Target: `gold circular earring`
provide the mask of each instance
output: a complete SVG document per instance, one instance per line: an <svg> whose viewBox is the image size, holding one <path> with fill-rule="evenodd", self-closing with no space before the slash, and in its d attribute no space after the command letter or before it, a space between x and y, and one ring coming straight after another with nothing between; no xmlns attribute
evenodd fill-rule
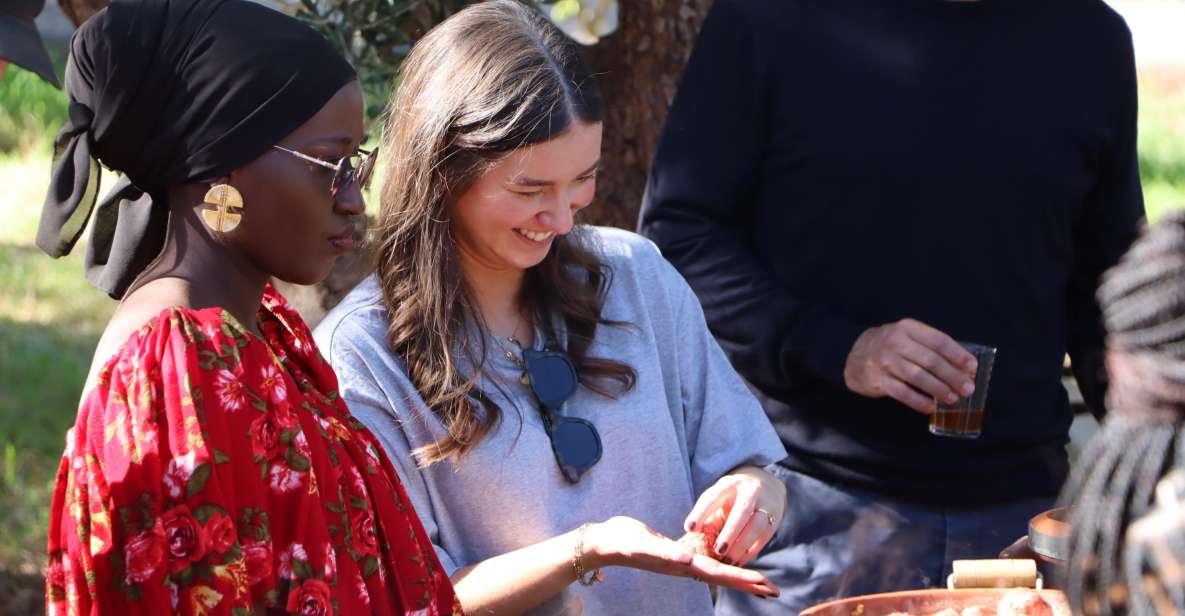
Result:
<svg viewBox="0 0 1185 616"><path fill-rule="evenodd" d="M242 219L243 201L241 194L232 186L228 184L216 184L209 189L204 198L204 204L213 207L203 209L201 213L204 223L213 231L220 233L230 232L238 226Z"/></svg>

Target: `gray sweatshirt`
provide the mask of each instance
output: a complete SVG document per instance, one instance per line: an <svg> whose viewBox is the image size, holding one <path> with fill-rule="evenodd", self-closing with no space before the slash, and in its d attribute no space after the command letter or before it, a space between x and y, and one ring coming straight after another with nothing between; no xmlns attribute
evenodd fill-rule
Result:
<svg viewBox="0 0 1185 616"><path fill-rule="evenodd" d="M444 566L449 572L619 514L637 518L659 532L677 539L696 498L723 475L741 464L766 465L785 457L785 451L762 410L708 331L699 303L689 287L649 241L631 233L609 228L583 227L577 230L613 271L603 312L605 318L632 323L630 327L598 327L589 355L624 361L638 373L635 388L613 400L581 387L563 407L562 414L591 420L602 437L603 459L575 485L562 477L530 389L519 381L521 370L505 355L506 341L490 336L482 388L504 410L501 424L459 463L442 462L420 470L409 452L444 437L442 423L423 402L386 340L387 318L375 276L358 285L316 328L315 338L340 378L340 390L353 414L377 436L392 460ZM605 581L590 587L573 584L531 614L711 614L708 587L695 581L626 568L605 570ZM541 331L536 333L536 348L545 344Z"/></svg>

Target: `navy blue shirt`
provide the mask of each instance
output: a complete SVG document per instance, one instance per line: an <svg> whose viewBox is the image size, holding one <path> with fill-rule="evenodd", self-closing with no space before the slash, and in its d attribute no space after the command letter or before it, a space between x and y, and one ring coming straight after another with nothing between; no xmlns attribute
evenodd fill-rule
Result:
<svg viewBox="0 0 1185 616"><path fill-rule="evenodd" d="M655 241L695 289L715 336L760 398L790 455L784 465L827 480L877 489L896 497L945 506L972 505L1056 494L1068 470L1064 446L1072 417L1060 377L1064 354L1069 352L1088 402L1101 412L1103 331L1094 292L1100 276L1128 247L1143 215L1136 149L1136 83L1130 33L1120 17L1099 0L986 0L971 3L934 0L717 0L702 29L658 147L642 210L640 230ZM954 338L998 347L982 438L973 441L929 435L926 417L890 399L856 396L844 386L843 366L854 341L865 329L909 317L936 327Z"/></svg>

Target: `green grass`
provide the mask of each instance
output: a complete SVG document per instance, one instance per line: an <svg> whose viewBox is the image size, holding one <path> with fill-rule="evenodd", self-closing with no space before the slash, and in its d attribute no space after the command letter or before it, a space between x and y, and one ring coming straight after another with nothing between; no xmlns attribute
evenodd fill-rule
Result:
<svg viewBox="0 0 1185 616"><path fill-rule="evenodd" d="M87 285L83 277L80 253L61 260L52 260L31 244L38 201L18 200L6 195L0 202L0 214L17 223L0 230L0 321L0 437L0 568L29 569L31 564L41 565L44 547L47 512L57 460L63 448L65 432L71 424L94 346L115 304L103 294ZM0 178L9 174L13 166L0 163Z"/></svg>
<svg viewBox="0 0 1185 616"><path fill-rule="evenodd" d="M83 245L66 259L52 260L35 247L33 241L50 171L51 138L66 117L65 94L39 81L33 74L10 66L0 83L0 187L0 220L0 324L0 440L0 572L37 573L42 565L49 505L56 468L98 337L115 304L85 282L82 273Z"/></svg>
<svg viewBox="0 0 1185 616"><path fill-rule="evenodd" d="M71 424L93 349L114 303L81 281L81 258L53 261L31 246L0 241L0 287L6 290L0 298L0 389L0 567L41 562L48 507L57 460L63 448L65 432Z"/></svg>

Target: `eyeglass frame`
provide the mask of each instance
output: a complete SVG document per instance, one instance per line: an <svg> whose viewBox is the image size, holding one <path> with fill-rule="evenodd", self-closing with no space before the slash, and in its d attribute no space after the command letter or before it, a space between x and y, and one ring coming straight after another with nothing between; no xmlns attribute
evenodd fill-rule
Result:
<svg viewBox="0 0 1185 616"><path fill-rule="evenodd" d="M603 453L603 446L598 432L594 424L582 418L565 416L558 414L563 404L574 394L579 385L579 378L572 360L563 352L546 348L542 350L524 349L522 353L524 368L528 378L528 384L539 405L551 445L562 475L570 483L578 483L582 476L600 461ZM540 391L542 386L537 375L540 371L531 368L538 365L541 360L561 360L571 380L566 392L555 396L549 396ZM592 446L595 451L590 462L572 461L574 454L558 440L558 432L566 427L571 428L580 427L586 429L592 440L582 446Z"/></svg>
<svg viewBox="0 0 1185 616"><path fill-rule="evenodd" d="M287 153L307 162L315 164L334 171L334 175L330 187L330 195L335 198L338 191L344 188L348 188L356 182L363 188L369 182L370 176L373 172L375 156L379 148L368 150L357 148L356 153L363 157L363 162L356 167L350 166L347 171L343 162L355 155L355 153L347 154L334 163L305 154L301 152L278 145L271 146L280 151ZM360 178L361 172L365 168L365 178Z"/></svg>

